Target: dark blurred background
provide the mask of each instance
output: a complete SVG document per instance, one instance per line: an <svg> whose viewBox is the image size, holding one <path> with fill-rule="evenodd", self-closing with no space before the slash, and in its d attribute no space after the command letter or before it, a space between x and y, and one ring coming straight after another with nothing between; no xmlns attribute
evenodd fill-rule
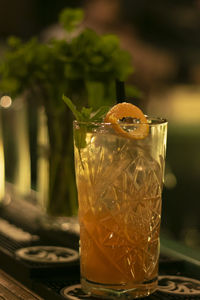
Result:
<svg viewBox="0 0 200 300"><path fill-rule="evenodd" d="M45 28L54 23L57 22L59 12L65 7L76 7L81 6L82 1L77 0L75 1L71 0L65 1L67 0L52 1L54 0L31 0L27 1L25 0L21 0L17 1L13 0L5 1L7 0L0 0L0 35L1 39L3 39L10 35L16 35L21 37L25 39L29 38L34 35L38 35Z"/></svg>
<svg viewBox="0 0 200 300"><path fill-rule="evenodd" d="M28 39L34 35L39 35L42 39L60 35L60 29L57 22L59 12L66 7L83 7L86 13L85 26L90 26L100 33L114 33L119 36L122 47L130 51L135 69L134 75L130 78L130 82L136 85L142 92L142 98L136 101L148 114L161 115L169 120L169 129L165 185L163 196L163 206L162 229L167 235L191 247L200 249L200 220L199 216L200 206L200 81L200 0L156 0L152 1L146 0L87 0L83 1L75 0L68 1L64 0L55 1L51 0L0 0L0 38L1 48L4 49L4 42L9 35L17 35L24 39Z"/></svg>

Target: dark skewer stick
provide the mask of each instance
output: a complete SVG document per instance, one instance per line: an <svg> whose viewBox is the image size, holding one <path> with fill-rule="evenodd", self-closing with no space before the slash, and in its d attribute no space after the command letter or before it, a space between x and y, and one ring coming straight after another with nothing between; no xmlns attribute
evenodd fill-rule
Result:
<svg viewBox="0 0 200 300"><path fill-rule="evenodd" d="M120 103L125 101L125 85L123 81L117 80L116 81L116 97L117 103Z"/></svg>

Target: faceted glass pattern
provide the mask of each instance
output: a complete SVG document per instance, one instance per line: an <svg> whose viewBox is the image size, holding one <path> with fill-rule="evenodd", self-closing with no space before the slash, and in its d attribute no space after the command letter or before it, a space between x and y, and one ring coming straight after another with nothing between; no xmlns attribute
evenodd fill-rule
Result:
<svg viewBox="0 0 200 300"><path fill-rule="evenodd" d="M83 288L95 294L104 296L103 290L108 289L110 295L115 293L127 294L137 297L147 295L155 289L157 281L159 250L159 236L161 216L161 200L166 142L167 122L156 123L151 122L149 136L142 140L127 139L116 134L111 125L101 124L83 129L86 125L75 123L74 130L75 134L84 132L86 141L86 147L79 149L75 146L75 156L76 176L78 192L81 248L81 272Z"/></svg>

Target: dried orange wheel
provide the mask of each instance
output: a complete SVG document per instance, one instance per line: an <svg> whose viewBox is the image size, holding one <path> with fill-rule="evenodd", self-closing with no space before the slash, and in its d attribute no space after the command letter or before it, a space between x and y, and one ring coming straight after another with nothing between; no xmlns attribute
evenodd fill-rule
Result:
<svg viewBox="0 0 200 300"><path fill-rule="evenodd" d="M108 112L104 120L105 123L109 123L113 124L113 127L116 132L126 137L134 139L141 139L145 138L148 134L149 130L149 126L146 118L142 111L136 106L130 103L123 102L116 105L111 108ZM139 120L139 123L134 124L130 124L130 128L129 128L130 130L126 130L126 128L129 127L122 122L120 124L120 120L124 120L122 119L127 118L135 119ZM134 130L131 130L131 126Z"/></svg>

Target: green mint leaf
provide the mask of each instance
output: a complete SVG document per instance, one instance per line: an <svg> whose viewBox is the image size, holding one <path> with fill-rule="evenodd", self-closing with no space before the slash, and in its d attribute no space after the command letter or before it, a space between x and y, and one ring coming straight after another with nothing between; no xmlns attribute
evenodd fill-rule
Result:
<svg viewBox="0 0 200 300"><path fill-rule="evenodd" d="M91 114L92 112L92 108L89 108L83 107L81 111L81 117L82 121L87 121L85 122L90 121Z"/></svg>
<svg viewBox="0 0 200 300"><path fill-rule="evenodd" d="M103 119L108 111L110 107L108 106L103 106L101 107L97 110L97 111L93 113L90 119L91 122L102 122Z"/></svg>
<svg viewBox="0 0 200 300"><path fill-rule="evenodd" d="M84 122L102 122L104 117L108 111L110 107L108 106L104 106L100 107L97 111L93 112L91 106L90 108L82 107L81 111L78 111L76 107L70 99L64 95L63 96L62 98L65 103L66 103L68 107L72 112L77 121Z"/></svg>
<svg viewBox="0 0 200 300"><path fill-rule="evenodd" d="M70 99L64 95L62 97L63 100L67 105L72 112L77 121L82 121L82 116L80 112L76 109L76 107Z"/></svg>
<svg viewBox="0 0 200 300"><path fill-rule="evenodd" d="M64 95L63 96L62 98L65 103L66 103L68 107L72 112L77 121L87 121L87 116L88 118L91 112L91 109L84 108L83 107L81 112L79 112L76 108L76 107L70 99ZM81 160L81 156L80 149L87 147L86 146L86 127L80 124L79 126L79 130L76 130L74 136L74 138L75 144L79 151L80 158ZM81 161L82 163L82 160ZM83 163L82 164L83 166Z"/></svg>
<svg viewBox="0 0 200 300"><path fill-rule="evenodd" d="M7 41L9 46L13 48L17 48L16 49L21 46L21 44L22 42L20 38L14 36L10 36L8 39L8 41Z"/></svg>
<svg viewBox="0 0 200 300"><path fill-rule="evenodd" d="M80 124L79 128L80 126L79 130L76 131L74 136L75 142L75 144L79 151L81 150L79 149L85 148L87 144L86 141L86 128L85 126L81 126Z"/></svg>
<svg viewBox="0 0 200 300"><path fill-rule="evenodd" d="M76 29L76 28L83 20L84 15L83 10L79 9L67 8L61 12L59 19L60 24L68 31L70 32Z"/></svg>
<svg viewBox="0 0 200 300"><path fill-rule="evenodd" d="M107 112L108 112L109 108L108 106L103 106L99 108L96 112L92 112L92 108L91 107L89 108L83 107L80 112L76 109L76 107L70 99L64 95L63 96L62 98L72 112L78 122L102 122L103 118ZM81 159L81 149L86 147L87 146L86 139L87 128L85 124L79 124L79 129L75 131L74 138L76 147L77 147L79 152L80 158ZM82 167L83 165L82 159L81 161L82 163ZM91 124L91 128L93 127Z"/></svg>

